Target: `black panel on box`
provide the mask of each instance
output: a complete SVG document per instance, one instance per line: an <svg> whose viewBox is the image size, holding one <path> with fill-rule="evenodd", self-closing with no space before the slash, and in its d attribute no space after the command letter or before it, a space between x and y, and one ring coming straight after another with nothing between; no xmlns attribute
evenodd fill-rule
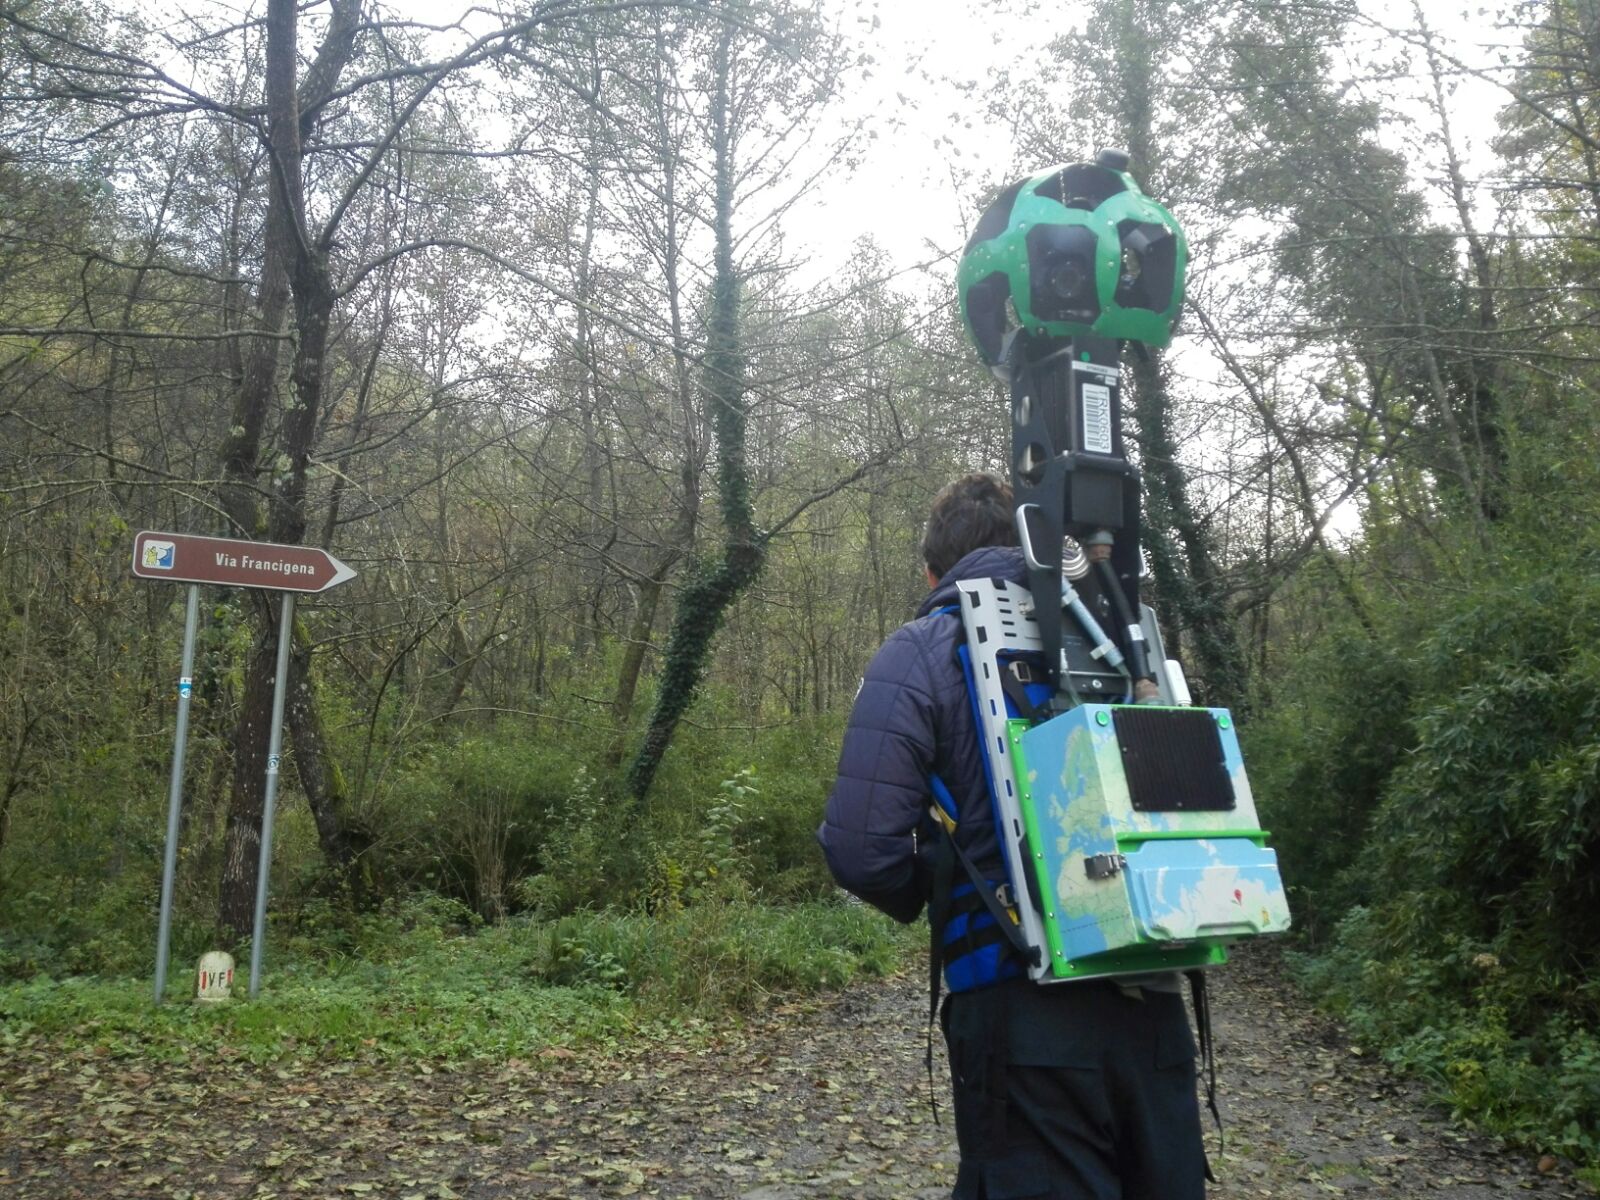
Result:
<svg viewBox="0 0 1600 1200"><path fill-rule="evenodd" d="M1215 719L1208 710L1125 707L1112 709L1114 726L1134 810L1145 812L1201 811L1233 811L1237 803Z"/></svg>

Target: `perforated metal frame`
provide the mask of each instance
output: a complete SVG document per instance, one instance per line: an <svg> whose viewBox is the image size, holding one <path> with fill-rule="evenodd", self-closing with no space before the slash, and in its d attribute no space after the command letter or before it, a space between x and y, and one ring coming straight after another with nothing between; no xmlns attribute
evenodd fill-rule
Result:
<svg viewBox="0 0 1600 1200"><path fill-rule="evenodd" d="M984 738L992 785L1000 817L998 832L1010 879L1014 885L1023 937L1030 948L1039 947L1038 966L1028 969L1031 979L1052 982L1048 972L1049 959L1041 916L1028 898L1031 866L1026 861L1026 838L1007 730L1007 712L998 658L1004 651L1038 653L1041 649L1037 624L1031 614L1032 601L1028 588L1005 581L981 579L958 582L961 610L980 713L980 736Z"/></svg>

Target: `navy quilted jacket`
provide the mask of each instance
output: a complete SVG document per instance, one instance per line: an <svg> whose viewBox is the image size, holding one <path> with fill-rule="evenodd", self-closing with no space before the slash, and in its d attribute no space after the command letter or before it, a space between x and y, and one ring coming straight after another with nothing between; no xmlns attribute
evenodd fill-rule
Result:
<svg viewBox="0 0 1600 1200"><path fill-rule="evenodd" d="M818 836L834 878L847 890L904 923L915 921L927 900L932 866L918 857L918 831L928 834L929 776L935 772L945 782L957 804L960 845L979 868L1001 874L991 806L971 702L956 649L964 635L959 615L935 611L957 603L956 581L983 577L1026 583L1026 567L1019 549L987 546L962 557L923 602L916 617L889 637L869 664L844 736L837 778Z"/></svg>

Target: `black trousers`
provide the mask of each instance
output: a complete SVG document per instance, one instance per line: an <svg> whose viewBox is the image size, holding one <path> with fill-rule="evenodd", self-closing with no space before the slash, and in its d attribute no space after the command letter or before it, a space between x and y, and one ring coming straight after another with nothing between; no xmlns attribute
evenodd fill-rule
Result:
<svg viewBox="0 0 1600 1200"><path fill-rule="evenodd" d="M941 1017L951 1065L960 1166L953 1200L1204 1200L1205 1169L1194 1064L1196 1049L1181 994L1143 991L1132 997L1111 983L1089 982L1044 986L1016 980L947 997Z"/></svg>

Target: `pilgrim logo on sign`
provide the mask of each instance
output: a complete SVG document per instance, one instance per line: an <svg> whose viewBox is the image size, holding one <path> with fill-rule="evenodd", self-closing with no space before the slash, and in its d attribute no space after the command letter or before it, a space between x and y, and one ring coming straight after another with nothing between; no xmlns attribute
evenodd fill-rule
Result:
<svg viewBox="0 0 1600 1200"><path fill-rule="evenodd" d="M171 570L175 565L175 542L150 540L144 543L141 563L144 568L159 570Z"/></svg>
<svg viewBox="0 0 1600 1200"><path fill-rule="evenodd" d="M220 951L212 951L202 955L198 965L196 1000L207 1003L217 1003L229 999L235 964L231 955Z"/></svg>

